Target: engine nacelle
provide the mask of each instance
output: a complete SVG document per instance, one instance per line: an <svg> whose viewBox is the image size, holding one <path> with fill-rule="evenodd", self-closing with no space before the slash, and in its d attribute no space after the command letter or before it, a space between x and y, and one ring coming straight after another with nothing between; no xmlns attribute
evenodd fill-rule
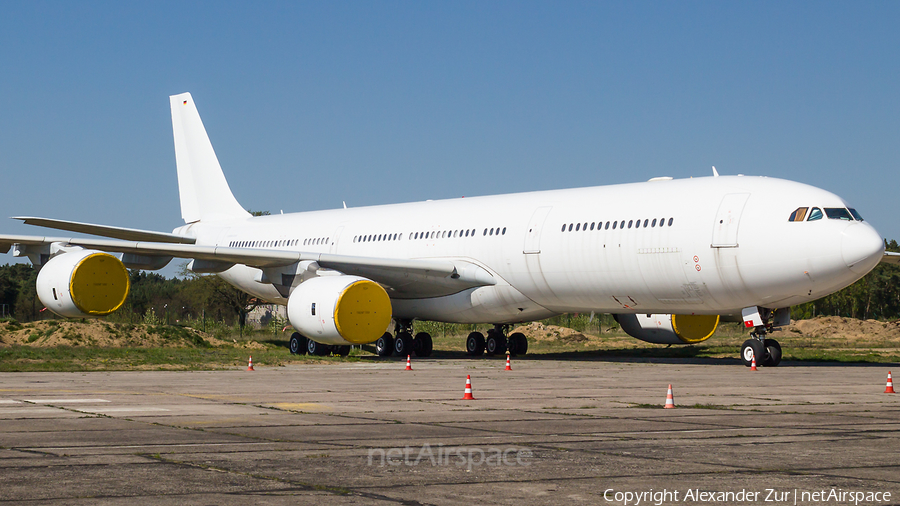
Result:
<svg viewBox="0 0 900 506"><path fill-rule="evenodd" d="M119 259L107 253L91 250L76 250L57 255L45 263L38 274L36 284L37 295L45 307L59 316L75 318L105 316L117 310L124 304L130 288L130 283L128 271Z"/></svg>
<svg viewBox="0 0 900 506"><path fill-rule="evenodd" d="M661 344L693 344L701 342L712 336L716 329L719 322L719 315L681 315L659 314L619 314L613 316L625 332L631 336L646 342Z"/></svg>
<svg viewBox="0 0 900 506"><path fill-rule="evenodd" d="M322 276L306 280L296 287L289 296L287 308L291 325L303 335L319 343L336 345L363 344L374 342L383 335L391 322L392 310L390 299L383 287L368 279L357 276L341 275L339 276Z"/></svg>

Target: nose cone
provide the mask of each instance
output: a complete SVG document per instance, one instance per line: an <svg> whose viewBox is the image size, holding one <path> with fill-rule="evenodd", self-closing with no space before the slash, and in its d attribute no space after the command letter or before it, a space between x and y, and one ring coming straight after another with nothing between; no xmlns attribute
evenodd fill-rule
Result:
<svg viewBox="0 0 900 506"><path fill-rule="evenodd" d="M852 271L861 274L866 274L880 262L883 256L884 244L880 234L872 227L866 223L853 223L846 228L843 233L841 250L843 260Z"/></svg>

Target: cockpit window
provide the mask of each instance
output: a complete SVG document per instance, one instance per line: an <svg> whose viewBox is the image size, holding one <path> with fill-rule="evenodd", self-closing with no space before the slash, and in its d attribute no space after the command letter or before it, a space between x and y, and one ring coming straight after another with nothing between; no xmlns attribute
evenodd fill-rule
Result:
<svg viewBox="0 0 900 506"><path fill-rule="evenodd" d="M825 213L829 219L836 219L840 220L853 221L853 218L847 209L843 208L824 208Z"/></svg>
<svg viewBox="0 0 900 506"><path fill-rule="evenodd" d="M855 220L859 221L864 221L860 214L853 208L848 208L849 211Z"/></svg>
<svg viewBox="0 0 900 506"><path fill-rule="evenodd" d="M814 207L810 212L807 221L813 221L817 220L822 219L823 215L822 211L818 208Z"/></svg>
<svg viewBox="0 0 900 506"><path fill-rule="evenodd" d="M789 221L794 222L800 222L804 221L807 213L808 209L807 207L801 207L792 212L789 218Z"/></svg>

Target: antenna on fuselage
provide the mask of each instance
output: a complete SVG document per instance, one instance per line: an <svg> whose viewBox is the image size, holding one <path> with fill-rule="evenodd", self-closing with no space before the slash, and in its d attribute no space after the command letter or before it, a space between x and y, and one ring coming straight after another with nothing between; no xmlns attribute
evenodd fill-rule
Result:
<svg viewBox="0 0 900 506"><path fill-rule="evenodd" d="M719 177L719 174L716 169L715 166L712 166L712 169L714 177Z"/></svg>

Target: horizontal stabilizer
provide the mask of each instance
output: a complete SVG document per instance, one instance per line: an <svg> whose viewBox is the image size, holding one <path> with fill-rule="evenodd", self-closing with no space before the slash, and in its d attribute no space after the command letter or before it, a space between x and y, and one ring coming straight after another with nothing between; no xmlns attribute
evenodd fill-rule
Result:
<svg viewBox="0 0 900 506"><path fill-rule="evenodd" d="M131 241L147 241L168 243L191 244L195 242L194 238L167 233L101 225L62 220L34 217L15 217L11 219L22 220L25 224L94 235L98 236Z"/></svg>

